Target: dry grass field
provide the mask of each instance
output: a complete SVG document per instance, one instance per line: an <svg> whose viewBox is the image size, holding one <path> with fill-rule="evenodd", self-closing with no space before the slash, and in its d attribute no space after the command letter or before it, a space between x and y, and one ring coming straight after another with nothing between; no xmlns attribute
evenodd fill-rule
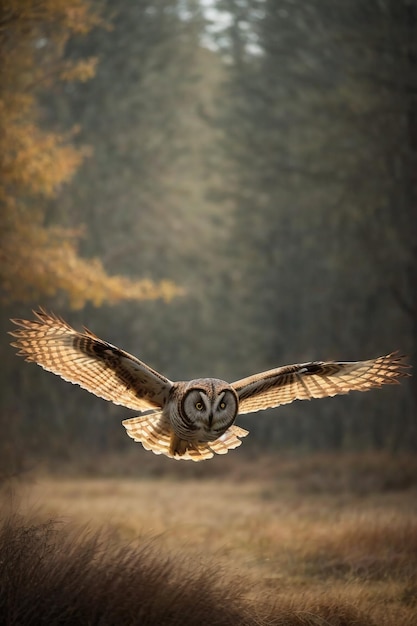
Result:
<svg viewBox="0 0 417 626"><path fill-rule="evenodd" d="M117 556L120 545L131 554L152 554L152 560L180 567L176 577L192 576L187 588L194 588L193 597L203 589L206 594L213 585L214 604L241 612L240 617L223 615L224 619L216 621L211 601L205 600L207 623L242 623L266 625L352 625L411 626L417 623L417 460L412 458L369 455L318 455L305 458L229 460L226 456L210 468L210 462L185 470L182 463L171 463L165 474L119 478L36 475L27 477L10 498L10 485L4 489L4 502L12 500L23 519L56 519L60 528L84 528L72 542L82 546L96 531L100 533L114 569L123 569L124 557ZM197 610L195 616L178 623L206 623ZM160 618L147 621L123 618L124 623L160 623ZM61 544L68 547L67 531L56 530L65 534ZM171 615L165 623L177 623Z"/></svg>

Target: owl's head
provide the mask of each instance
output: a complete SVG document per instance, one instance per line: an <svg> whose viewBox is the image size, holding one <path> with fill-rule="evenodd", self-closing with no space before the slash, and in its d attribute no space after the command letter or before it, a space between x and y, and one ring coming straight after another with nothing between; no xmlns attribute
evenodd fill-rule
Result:
<svg viewBox="0 0 417 626"><path fill-rule="evenodd" d="M182 398L180 412L183 420L188 423L200 440L213 441L219 437L234 423L238 410L238 396L234 389L225 381L210 378L193 380L187 383Z"/></svg>

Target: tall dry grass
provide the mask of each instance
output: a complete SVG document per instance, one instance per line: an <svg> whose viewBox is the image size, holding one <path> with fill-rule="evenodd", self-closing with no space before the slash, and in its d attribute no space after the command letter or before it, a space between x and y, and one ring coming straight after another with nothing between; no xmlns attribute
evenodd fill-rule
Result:
<svg viewBox="0 0 417 626"><path fill-rule="evenodd" d="M41 625L97 625L204 626L242 625L275 626L378 626L369 614L331 592L315 594L289 594L276 598L274 604L261 597L250 603L245 597L247 581L230 577L213 564L209 565L161 552L157 542L148 542L141 546L121 544L110 537L99 536L85 529L69 532L51 521L39 522L14 516L3 521L0 530L0 623L6 626Z"/></svg>
<svg viewBox="0 0 417 626"><path fill-rule="evenodd" d="M223 476L215 465L211 475L180 475L181 464L173 464L173 474L139 476L135 479L35 475L20 488L21 519L15 516L4 521L0 536L0 623L10 624L251 624L263 626L414 626L417 622L417 517L416 460L409 457L374 455L318 455L304 459L266 458L232 466L225 463ZM33 507L39 507L49 519L61 519L61 523L31 521ZM84 525L84 531L68 531L67 524ZM45 622L36 619L45 614Z"/></svg>
<svg viewBox="0 0 417 626"><path fill-rule="evenodd" d="M8 626L69 624L80 625L127 625L131 624L150 625L233 625L254 623L249 617L245 605L241 603L244 588L236 582L232 585L224 584L221 572L213 565L207 566L192 562L189 557L172 556L159 550L157 543L149 542L136 548L87 531L67 532L54 522L35 522L15 516L3 521L0 532L0 623Z"/></svg>

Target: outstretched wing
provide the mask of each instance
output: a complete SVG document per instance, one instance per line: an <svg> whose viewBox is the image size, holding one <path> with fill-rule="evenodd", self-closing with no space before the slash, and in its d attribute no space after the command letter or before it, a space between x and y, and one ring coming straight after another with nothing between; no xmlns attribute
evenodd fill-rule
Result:
<svg viewBox="0 0 417 626"><path fill-rule="evenodd" d="M88 330L79 333L57 316L48 314L41 309L35 313L37 319L31 321L16 319L11 321L21 328L9 334L17 339L11 344L19 349L19 355L26 357L27 361L35 362L47 370L59 375L65 380L78 385L98 396L117 404L138 410L163 407L167 400L172 382L128 353L100 339Z"/></svg>
<svg viewBox="0 0 417 626"><path fill-rule="evenodd" d="M248 431L237 426L231 426L221 437L214 441L210 442L189 442L183 441L184 445L184 451L180 454L172 453L172 437L175 437L172 430L169 419L160 412L154 412L143 416L127 419L122 422L126 429L127 433L134 441L142 443L143 447L147 450L151 450L157 455L162 454L168 457L178 460L191 460L197 462L214 457L214 453L221 454L226 454L229 450L238 447L242 443L239 437L243 437L247 435Z"/></svg>
<svg viewBox="0 0 417 626"><path fill-rule="evenodd" d="M334 396L340 394L345 394L352 390L364 391L387 384L396 383L399 377L408 376L406 370L409 366L403 361L404 357L395 353L370 360L353 362L314 362L285 366L257 374L232 383L232 387L236 390L239 398L239 413L248 413L290 403L297 399L301 400Z"/></svg>

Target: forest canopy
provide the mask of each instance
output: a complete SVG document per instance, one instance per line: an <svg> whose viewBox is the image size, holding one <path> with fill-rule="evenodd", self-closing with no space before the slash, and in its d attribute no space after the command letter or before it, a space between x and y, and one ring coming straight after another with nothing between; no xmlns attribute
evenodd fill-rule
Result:
<svg viewBox="0 0 417 626"><path fill-rule="evenodd" d="M82 0L7 0L0 10L0 130L2 141L0 161L0 281L2 302L2 420L7 421L9 451L26 446L36 456L47 450L52 455L70 454L66 442L99 454L128 447L118 423L127 415L15 359L6 337L10 317L27 317L38 303L133 353L174 380L207 375L232 380L279 365L318 359L357 360L401 350L417 365L416 227L417 117L417 2L413 0L336 3L328 1L256 0L205 3L165 0L90 4ZM415 379L400 388L284 407L266 414L244 417L240 423L251 430L254 448L261 443L273 449L417 449Z"/></svg>
<svg viewBox="0 0 417 626"><path fill-rule="evenodd" d="M67 130L59 132L45 122L45 116L39 101L40 96L74 81L86 81L94 76L98 59L92 56L74 62L66 58L65 51L69 39L78 35L85 35L93 28L106 28L106 24L87 2L79 0L44 0L33 2L22 0L12 0L3 2L0 17L0 48L2 87L0 97L0 131L2 150L0 165L1 239L0 282L3 302L30 301L65 293L73 307L81 307L89 300L97 306L105 301L115 302L125 299L171 298L181 293L181 289L168 281L157 284L149 280L135 280L120 276L110 276L99 258L85 259L78 253L78 242L85 230L82 223L72 227L64 226L54 219L51 204L59 195L60 189L69 182L91 152L90 146L77 147L72 143L78 127L75 123Z"/></svg>

